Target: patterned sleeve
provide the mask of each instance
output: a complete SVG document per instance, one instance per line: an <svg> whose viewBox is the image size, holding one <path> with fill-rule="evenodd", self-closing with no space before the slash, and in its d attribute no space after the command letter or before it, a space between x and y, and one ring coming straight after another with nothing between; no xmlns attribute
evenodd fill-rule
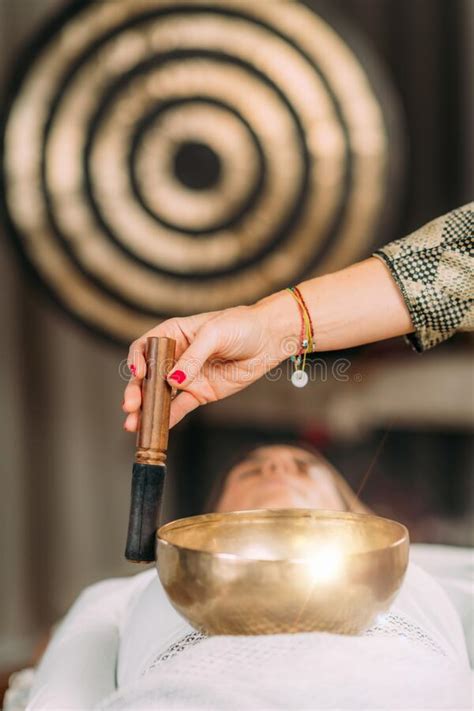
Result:
<svg viewBox="0 0 474 711"><path fill-rule="evenodd" d="M474 202L438 218L406 237L388 244L373 254L386 263L400 289L410 313L416 331L407 337L408 342L420 353L445 340L458 331L474 331L474 281L473 266Z"/></svg>

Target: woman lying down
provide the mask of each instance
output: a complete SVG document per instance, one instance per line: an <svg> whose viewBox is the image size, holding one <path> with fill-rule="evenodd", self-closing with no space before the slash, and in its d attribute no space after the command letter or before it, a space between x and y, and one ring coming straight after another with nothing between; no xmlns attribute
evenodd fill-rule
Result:
<svg viewBox="0 0 474 711"><path fill-rule="evenodd" d="M206 637L194 631L170 605L153 568L130 578L104 581L83 592L55 634L36 673L27 709L214 709L260 709L469 709L472 703L471 675L464 634L458 613L439 583L411 560L402 589L387 615L361 636L347 636L325 633ZM213 510L226 511L259 508L316 508L362 512L367 511L340 475L319 455L294 446L262 446L250 452L230 469L215 500Z"/></svg>

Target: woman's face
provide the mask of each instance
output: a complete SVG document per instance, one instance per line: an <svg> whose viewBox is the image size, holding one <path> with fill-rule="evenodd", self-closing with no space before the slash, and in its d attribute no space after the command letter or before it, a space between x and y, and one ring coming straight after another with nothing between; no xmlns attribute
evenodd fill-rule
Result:
<svg viewBox="0 0 474 711"><path fill-rule="evenodd" d="M333 510L347 510L338 491L328 465L309 452L296 446L275 445L257 448L230 470L217 506L219 512L244 510L259 508L315 508Z"/></svg>

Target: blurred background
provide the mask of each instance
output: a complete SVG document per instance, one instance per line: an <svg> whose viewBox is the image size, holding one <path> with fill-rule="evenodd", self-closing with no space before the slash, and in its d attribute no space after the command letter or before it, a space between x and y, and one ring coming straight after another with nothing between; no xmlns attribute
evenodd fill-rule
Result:
<svg viewBox="0 0 474 711"><path fill-rule="evenodd" d="M249 302L308 275L334 270L365 256L385 243L472 199L474 100L474 4L469 0L341 0L301 3L266 0L260 4L222 0L204 7L199 3L117 1L69 4L61 0L1 0L1 78L4 112L0 282L2 291L0 444L1 496L0 670L27 663L42 635L65 611L84 586L102 578L137 572L124 558L134 437L123 432L121 407L128 342L165 317ZM473 390L472 341L463 334L419 357L400 339L314 359L310 388L294 390L286 376L264 379L234 398L199 410L172 431L164 518L168 519L200 512L214 479L243 446L269 441L305 441L320 448L375 511L407 523L414 541L472 545Z"/></svg>

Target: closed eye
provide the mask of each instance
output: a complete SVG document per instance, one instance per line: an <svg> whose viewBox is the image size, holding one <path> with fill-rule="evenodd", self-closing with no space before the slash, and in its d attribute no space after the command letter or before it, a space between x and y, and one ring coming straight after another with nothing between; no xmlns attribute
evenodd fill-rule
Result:
<svg viewBox="0 0 474 711"><path fill-rule="evenodd" d="M309 464L308 460L299 458L298 457L294 457L294 461L297 467L298 471L299 474L307 476L309 472Z"/></svg>
<svg viewBox="0 0 474 711"><path fill-rule="evenodd" d="M253 467L255 468L245 470L240 473L238 477L240 479L242 479L258 475L261 471L259 467Z"/></svg>

